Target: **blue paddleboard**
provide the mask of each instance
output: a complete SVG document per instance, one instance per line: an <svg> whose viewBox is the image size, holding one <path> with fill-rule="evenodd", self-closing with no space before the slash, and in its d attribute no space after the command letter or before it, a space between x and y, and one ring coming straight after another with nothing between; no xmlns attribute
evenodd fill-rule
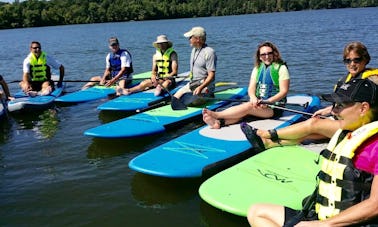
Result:
<svg viewBox="0 0 378 227"><path fill-rule="evenodd" d="M266 203L282 205L295 209L301 209L303 199L314 191L316 184L316 177L320 167L317 162L319 154L309 150L300 146L283 146L269 149L223 171L213 176L202 183L199 189L200 197L209 204L221 210L240 216L246 216L249 208L252 204L259 203Z"/></svg>
<svg viewBox="0 0 378 227"><path fill-rule="evenodd" d="M66 94L55 99L56 102L65 103L80 103L92 101L101 99L108 98L109 95L115 95L116 93L115 86L113 86L109 87L96 85L87 89L77 91L72 93ZM138 74L133 75L133 80L130 86L134 86L138 84L144 79L148 78L151 74L150 70L149 72L146 72Z"/></svg>
<svg viewBox="0 0 378 227"><path fill-rule="evenodd" d="M202 127L159 146L152 149L136 157L129 162L129 167L134 170L142 173L156 176L174 178L180 178L199 177L217 172L253 155L250 144L241 130L239 123L218 129L212 129L207 126ZM275 119L268 119L252 121L249 124L257 128L264 129L268 129L284 127L300 120L303 114L301 114L284 111L283 117ZM310 104L305 108L300 111L310 112L320 105L319 97L306 95L295 95L288 97L288 103L297 104Z"/></svg>
<svg viewBox="0 0 378 227"><path fill-rule="evenodd" d="M168 99L170 97L168 93L162 91L162 95L154 96L155 88L153 89L149 89L145 91L133 93L129 95L122 95L116 98L106 102L96 108L100 110L113 111L133 111L146 109L158 103ZM175 93L175 92L190 80L185 80L188 76L189 72L185 72L178 75L176 79L177 86L171 92L171 94Z"/></svg>
<svg viewBox="0 0 378 227"><path fill-rule="evenodd" d="M54 104L54 100L58 97L63 93L65 87L65 83L63 83L62 87L58 87L55 83L55 88L53 92L49 95L41 96L38 95L33 97L31 96L26 95L22 90L18 92L14 95L15 99L8 102L8 112L28 111L45 109L50 107Z"/></svg>
<svg viewBox="0 0 378 227"><path fill-rule="evenodd" d="M84 135L102 138L128 138L145 136L165 132L166 127L201 115L203 107L213 110L222 106L226 105L229 101L217 101L213 100L202 106L194 107L189 107L185 110L172 110L171 106L167 105L128 117L112 122L93 128L89 129L84 132ZM218 92L215 93L215 99L236 99L245 96L247 92L247 88L234 88Z"/></svg>

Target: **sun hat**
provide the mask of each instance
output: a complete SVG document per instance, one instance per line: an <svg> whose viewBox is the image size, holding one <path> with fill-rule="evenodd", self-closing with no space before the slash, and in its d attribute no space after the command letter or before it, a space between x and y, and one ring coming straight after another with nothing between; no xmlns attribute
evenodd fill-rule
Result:
<svg viewBox="0 0 378 227"><path fill-rule="evenodd" d="M320 97L329 102L337 103L360 102L368 102L372 106L378 106L377 93L378 89L378 85L369 79L352 79L352 80L340 86L334 93L330 94L325 94Z"/></svg>
<svg viewBox="0 0 378 227"><path fill-rule="evenodd" d="M153 46L156 48L158 48L157 44L162 43L168 43L168 48L172 47L172 45L173 45L171 41L169 41L166 35L160 35L156 37L158 38L157 39L154 43L153 41Z"/></svg>
<svg viewBox="0 0 378 227"><path fill-rule="evenodd" d="M199 27L194 27L189 31L184 34L185 37L188 38L193 37L191 36L202 37L206 37L206 32L204 28L197 26Z"/></svg>
<svg viewBox="0 0 378 227"><path fill-rule="evenodd" d="M118 45L119 43L118 39L116 37L112 37L110 38L109 39L109 44L110 46L116 44Z"/></svg>

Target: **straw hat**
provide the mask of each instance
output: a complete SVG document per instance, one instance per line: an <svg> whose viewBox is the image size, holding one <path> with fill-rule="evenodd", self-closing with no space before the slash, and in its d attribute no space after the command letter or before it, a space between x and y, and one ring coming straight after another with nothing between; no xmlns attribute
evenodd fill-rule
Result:
<svg viewBox="0 0 378 227"><path fill-rule="evenodd" d="M153 44L153 46L156 48L158 48L157 44L162 43L168 43L168 48L172 47L172 45L173 45L171 41L169 41L166 35L159 35L158 37L157 35L157 39Z"/></svg>

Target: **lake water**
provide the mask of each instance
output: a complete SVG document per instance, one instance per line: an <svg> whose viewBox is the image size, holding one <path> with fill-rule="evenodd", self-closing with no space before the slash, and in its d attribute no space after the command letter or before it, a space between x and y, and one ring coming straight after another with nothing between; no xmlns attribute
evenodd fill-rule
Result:
<svg viewBox="0 0 378 227"><path fill-rule="evenodd" d="M23 115L12 115L8 121L1 122L0 134L0 226L219 226L247 226L246 219L225 213L210 206L201 200L197 190L203 179L182 179L176 180L152 177L136 173L128 168L128 162L137 155L201 125L201 121L191 123L182 128L169 131L163 135L133 140L99 140L83 136L83 130L126 116L124 114L99 112L95 107L107 100L93 102L70 106L58 106L53 109L39 113ZM154 52L152 44L158 34L166 34L173 43L179 55L180 71L187 71L189 67L190 46L183 34L193 26L204 26L208 35L208 44L216 50L218 56L217 81L235 81L241 86L247 86L256 47L262 41L269 40L277 45L288 64L292 79L290 92L318 94L331 91L335 81L347 72L341 60L343 47L350 41L362 41L368 48L372 58L369 66L377 68L378 50L378 8L359 8L353 9L325 10L187 19L78 25L4 30L0 30L0 72L7 81L22 79L22 61L29 51L29 45L32 40L41 41L43 50L63 63L66 69L66 79L87 79L94 75L103 74L105 57L108 50L107 39L111 36L118 36L122 47L130 49L136 73L147 71L151 69L151 57ZM68 92L77 90L84 84L70 83L67 88ZM17 83L11 83L10 88L13 93L18 90Z"/></svg>

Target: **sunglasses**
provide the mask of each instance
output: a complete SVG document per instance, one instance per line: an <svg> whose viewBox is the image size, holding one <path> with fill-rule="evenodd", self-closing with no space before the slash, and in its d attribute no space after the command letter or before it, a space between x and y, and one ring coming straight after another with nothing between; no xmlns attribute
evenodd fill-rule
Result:
<svg viewBox="0 0 378 227"><path fill-rule="evenodd" d="M262 57L269 56L269 55L273 55L273 52L270 52L266 53L262 53L258 56Z"/></svg>
<svg viewBox="0 0 378 227"><path fill-rule="evenodd" d="M41 49L41 47L30 47L33 49Z"/></svg>
<svg viewBox="0 0 378 227"><path fill-rule="evenodd" d="M345 102L343 103L333 103L333 104L332 108L335 109L343 109L351 106L355 104L355 102Z"/></svg>
<svg viewBox="0 0 378 227"><path fill-rule="evenodd" d="M361 63L363 59L360 57L358 58L349 59L347 58L343 59L344 64L350 64L352 62L357 63L355 64Z"/></svg>

